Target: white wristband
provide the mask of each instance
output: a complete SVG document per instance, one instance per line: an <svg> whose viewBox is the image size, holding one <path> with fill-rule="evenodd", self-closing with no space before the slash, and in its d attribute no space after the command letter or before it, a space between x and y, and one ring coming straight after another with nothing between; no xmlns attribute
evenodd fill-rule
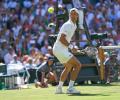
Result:
<svg viewBox="0 0 120 100"><path fill-rule="evenodd" d="M73 49L74 47L71 43L68 47L69 49Z"/></svg>

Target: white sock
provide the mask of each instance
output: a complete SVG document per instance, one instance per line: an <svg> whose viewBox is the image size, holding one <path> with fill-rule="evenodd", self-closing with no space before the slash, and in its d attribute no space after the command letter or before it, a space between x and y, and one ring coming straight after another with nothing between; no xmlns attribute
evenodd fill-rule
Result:
<svg viewBox="0 0 120 100"><path fill-rule="evenodd" d="M74 84L75 81L70 80L68 88L72 88Z"/></svg>
<svg viewBox="0 0 120 100"><path fill-rule="evenodd" d="M59 80L59 84L58 87L62 87L64 82L60 81Z"/></svg>

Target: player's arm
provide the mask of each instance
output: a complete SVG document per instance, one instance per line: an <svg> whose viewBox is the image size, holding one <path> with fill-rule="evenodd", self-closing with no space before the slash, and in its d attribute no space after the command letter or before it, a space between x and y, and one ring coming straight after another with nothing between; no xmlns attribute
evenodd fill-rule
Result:
<svg viewBox="0 0 120 100"><path fill-rule="evenodd" d="M67 40L66 39L66 35L65 34L61 34L60 41L63 45L68 46L69 46L69 44Z"/></svg>

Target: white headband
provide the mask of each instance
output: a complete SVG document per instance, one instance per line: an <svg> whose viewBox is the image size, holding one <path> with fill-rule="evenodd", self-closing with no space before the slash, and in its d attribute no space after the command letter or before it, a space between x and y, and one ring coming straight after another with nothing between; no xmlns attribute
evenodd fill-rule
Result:
<svg viewBox="0 0 120 100"><path fill-rule="evenodd" d="M70 9L70 14L73 10L74 11L79 14L78 10L79 9L74 8Z"/></svg>

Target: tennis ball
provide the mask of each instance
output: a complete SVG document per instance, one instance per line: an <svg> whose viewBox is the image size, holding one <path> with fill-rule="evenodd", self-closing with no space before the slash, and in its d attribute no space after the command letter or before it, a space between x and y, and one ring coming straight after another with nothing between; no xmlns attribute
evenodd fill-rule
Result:
<svg viewBox="0 0 120 100"><path fill-rule="evenodd" d="M54 7L49 7L48 10L48 11L51 15L54 11Z"/></svg>

